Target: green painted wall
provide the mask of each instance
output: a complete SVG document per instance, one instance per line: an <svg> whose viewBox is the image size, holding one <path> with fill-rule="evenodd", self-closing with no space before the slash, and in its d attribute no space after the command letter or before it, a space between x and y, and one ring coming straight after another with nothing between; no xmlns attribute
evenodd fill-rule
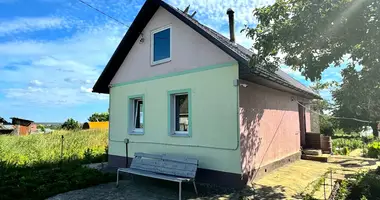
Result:
<svg viewBox="0 0 380 200"><path fill-rule="evenodd" d="M131 142L129 145L129 158L136 152L159 153L168 153L191 156L200 159L199 167L209 169L235 173L241 173L238 127L238 87L233 86L233 80L238 78L238 66L236 62L220 65L200 68L196 71L192 70L187 73L182 73L175 76L169 74L167 77L159 77L139 82L120 84L112 87L110 91L111 98L110 107L110 133L109 154L121 156L125 156L125 146L124 139L128 138ZM168 135L168 91L183 89L191 89L192 127L192 133L191 137L173 137ZM128 96L144 94L145 100L145 118L144 124L145 126L144 135L129 135L127 126L129 109L128 104Z"/></svg>

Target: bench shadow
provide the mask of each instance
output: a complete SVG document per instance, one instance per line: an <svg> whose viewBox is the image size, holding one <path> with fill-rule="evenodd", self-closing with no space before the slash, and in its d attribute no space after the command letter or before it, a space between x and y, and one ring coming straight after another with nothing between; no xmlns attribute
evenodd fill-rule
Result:
<svg viewBox="0 0 380 200"><path fill-rule="evenodd" d="M284 187L279 185L272 187L261 185L255 185L255 188L249 187L238 189L223 187L215 185L201 183L197 183L198 195L195 194L194 189L192 183L182 183L182 199L197 200L208 200L229 199L233 200L248 199L284 199L287 197L283 194L285 193ZM148 190L150 194L146 194L146 199L154 198L150 196L158 196L164 200L174 199L178 199L178 184L174 182L171 182L158 179L154 179L147 177L137 176L133 176L133 182L130 175L128 175L127 180L131 181L130 186L134 187L139 188L139 192L143 193Z"/></svg>

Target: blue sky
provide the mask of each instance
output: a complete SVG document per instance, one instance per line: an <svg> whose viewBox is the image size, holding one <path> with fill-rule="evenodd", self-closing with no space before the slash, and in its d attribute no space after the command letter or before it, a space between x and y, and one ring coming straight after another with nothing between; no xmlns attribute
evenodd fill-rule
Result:
<svg viewBox="0 0 380 200"><path fill-rule="evenodd" d="M94 112L105 112L108 108L108 95L93 94L90 90L128 28L93 10L76 0L0 0L0 116L7 119L14 116L39 121L60 122L70 117L83 122ZM166 0L170 4L182 9L191 4L190 12L197 10L196 19L227 36L228 32L226 10L230 7L235 10L237 41L248 48L252 44L251 40L246 38L243 33L238 32L247 24L253 26L256 22L252 15L253 8L271 4L274 0L180 0ZM84 0L93 6L129 25L133 20L144 2L143 0ZM325 71L323 75L323 81L340 80L339 68L332 68ZM300 73L284 67L284 70L305 84L309 84ZM322 96L329 97L328 91L323 91Z"/></svg>

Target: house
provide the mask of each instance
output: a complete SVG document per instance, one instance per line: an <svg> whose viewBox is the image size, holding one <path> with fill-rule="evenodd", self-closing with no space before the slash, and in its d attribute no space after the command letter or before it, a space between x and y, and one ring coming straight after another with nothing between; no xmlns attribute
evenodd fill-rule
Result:
<svg viewBox="0 0 380 200"><path fill-rule="evenodd" d="M240 187L268 172L286 163L300 159L300 149L305 141L305 132L310 130L310 113L306 110L311 100L319 97L314 91L298 82L282 71L272 72L260 67L249 67L250 51L234 41L234 11L228 10L230 30L230 39L203 25L187 14L159 0L147 0L112 56L93 88L93 92L110 94L109 165L113 167L123 167L131 161L135 152L178 154L199 159L199 169L196 176L197 181Z"/></svg>
<svg viewBox="0 0 380 200"><path fill-rule="evenodd" d="M0 122L0 135L3 134L12 134L14 130L14 129L13 125L11 125L5 124Z"/></svg>
<svg viewBox="0 0 380 200"><path fill-rule="evenodd" d="M14 125L15 130L15 134L18 135L25 136L23 135L28 135L33 132L36 132L37 130L37 126L33 121L20 118L13 117L11 118L12 122L13 127Z"/></svg>

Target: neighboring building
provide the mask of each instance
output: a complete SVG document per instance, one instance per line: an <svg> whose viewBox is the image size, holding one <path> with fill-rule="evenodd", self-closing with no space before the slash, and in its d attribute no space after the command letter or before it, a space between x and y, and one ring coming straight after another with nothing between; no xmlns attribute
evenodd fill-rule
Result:
<svg viewBox="0 0 380 200"><path fill-rule="evenodd" d="M3 134L12 134L14 130L14 126L12 125L5 124L0 122L0 135Z"/></svg>
<svg viewBox="0 0 380 200"><path fill-rule="evenodd" d="M108 129L109 127L109 122L107 121L105 122L85 122L82 127L82 129Z"/></svg>
<svg viewBox="0 0 380 200"><path fill-rule="evenodd" d="M233 11L229 9L230 27L230 39L203 25L188 15L160 0L147 0L119 45L93 88L93 92L110 94L110 110L109 165L115 167L125 167L127 156L130 160L136 152L179 154L199 159L198 181L208 182L239 187L267 172L286 163L300 158L300 148L305 142L305 132L310 130L310 113L305 109L311 100L319 97L315 92L298 82L282 71L270 72L260 67L249 68L249 63L251 52L234 41L233 18ZM129 140L126 151L125 139Z"/></svg>
<svg viewBox="0 0 380 200"><path fill-rule="evenodd" d="M17 135L19 135L23 136L28 135L33 132L36 132L37 130L37 126L33 121L19 118L13 117L11 118L12 122L13 127L14 125L15 131L14 133Z"/></svg>

